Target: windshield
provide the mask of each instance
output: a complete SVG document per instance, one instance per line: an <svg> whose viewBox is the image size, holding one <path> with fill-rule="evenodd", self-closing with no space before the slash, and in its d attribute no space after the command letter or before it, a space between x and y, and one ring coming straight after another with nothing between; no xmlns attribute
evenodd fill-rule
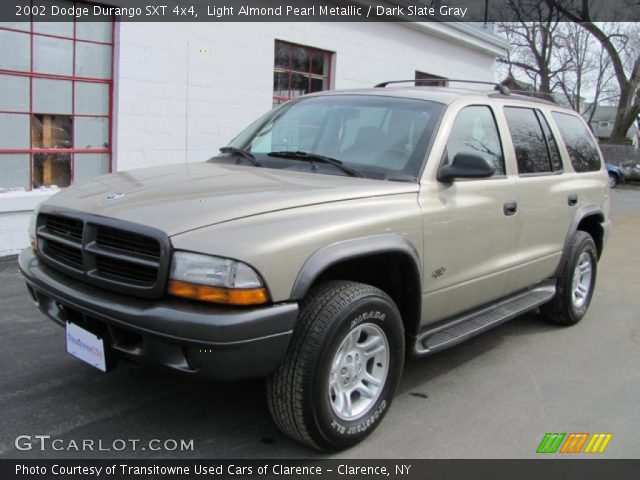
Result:
<svg viewBox="0 0 640 480"><path fill-rule="evenodd" d="M367 95L333 95L307 98L285 104L256 121L231 142L230 147L249 152L265 167L303 170L330 174L345 175L345 169L339 169L318 157L337 161L362 176L402 180L415 180L419 173L432 137L435 126L444 108L442 104L423 100ZM283 152L295 152L295 155L283 155Z"/></svg>

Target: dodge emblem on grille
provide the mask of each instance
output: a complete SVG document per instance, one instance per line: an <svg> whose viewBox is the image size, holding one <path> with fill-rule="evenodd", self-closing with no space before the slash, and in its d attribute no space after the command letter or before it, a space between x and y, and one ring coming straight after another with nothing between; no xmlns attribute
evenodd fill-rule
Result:
<svg viewBox="0 0 640 480"><path fill-rule="evenodd" d="M120 199L126 196L126 194L125 193L113 192L115 193L111 193L105 197L107 201L112 201Z"/></svg>

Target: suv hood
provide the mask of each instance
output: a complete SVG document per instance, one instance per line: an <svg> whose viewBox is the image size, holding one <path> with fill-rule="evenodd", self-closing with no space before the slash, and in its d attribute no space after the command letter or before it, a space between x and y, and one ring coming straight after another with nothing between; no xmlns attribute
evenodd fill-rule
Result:
<svg viewBox="0 0 640 480"><path fill-rule="evenodd" d="M418 192L419 184L378 180L237 165L228 165L209 163L197 163L148 168L117 173L100 177L72 186L53 196L47 201L48 205L77 210L138 223L158 228L171 235L224 222L259 214L316 204L376 196Z"/></svg>

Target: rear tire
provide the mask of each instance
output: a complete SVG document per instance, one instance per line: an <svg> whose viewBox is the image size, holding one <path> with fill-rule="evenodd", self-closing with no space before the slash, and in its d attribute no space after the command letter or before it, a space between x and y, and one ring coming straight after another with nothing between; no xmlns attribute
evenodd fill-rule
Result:
<svg viewBox="0 0 640 480"><path fill-rule="evenodd" d="M572 238L566 260L557 282L557 292L553 299L542 307L542 313L550 322L562 325L572 325L577 323L583 318L587 311L593 294L596 279L598 254L594 240L589 234L583 231L577 231Z"/></svg>
<svg viewBox="0 0 640 480"><path fill-rule="evenodd" d="M613 173L609 173L608 175L609 179L609 186L610 188L614 188L618 185L619 181L618 177L614 174Z"/></svg>
<svg viewBox="0 0 640 480"><path fill-rule="evenodd" d="M379 289L365 284L343 281L329 281L314 288L302 302L298 323L283 363L267 381L267 396L270 412L279 429L291 438L320 450L335 451L350 447L360 442L377 427L388 410L400 380L404 359L404 331L399 311L391 298Z"/></svg>

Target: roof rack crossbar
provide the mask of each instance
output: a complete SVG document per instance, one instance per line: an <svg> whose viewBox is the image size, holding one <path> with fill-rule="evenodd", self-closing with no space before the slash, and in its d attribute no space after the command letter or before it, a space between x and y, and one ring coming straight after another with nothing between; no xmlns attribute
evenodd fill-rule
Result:
<svg viewBox="0 0 640 480"><path fill-rule="evenodd" d="M375 88L383 88L390 84L407 83L432 83L451 82L462 83L483 84L490 85L494 86L494 89L498 91L504 95L509 95L510 91L508 87L499 83L493 82L473 80L451 79L412 79L410 80L396 80L383 82L376 85L375 84Z"/></svg>

